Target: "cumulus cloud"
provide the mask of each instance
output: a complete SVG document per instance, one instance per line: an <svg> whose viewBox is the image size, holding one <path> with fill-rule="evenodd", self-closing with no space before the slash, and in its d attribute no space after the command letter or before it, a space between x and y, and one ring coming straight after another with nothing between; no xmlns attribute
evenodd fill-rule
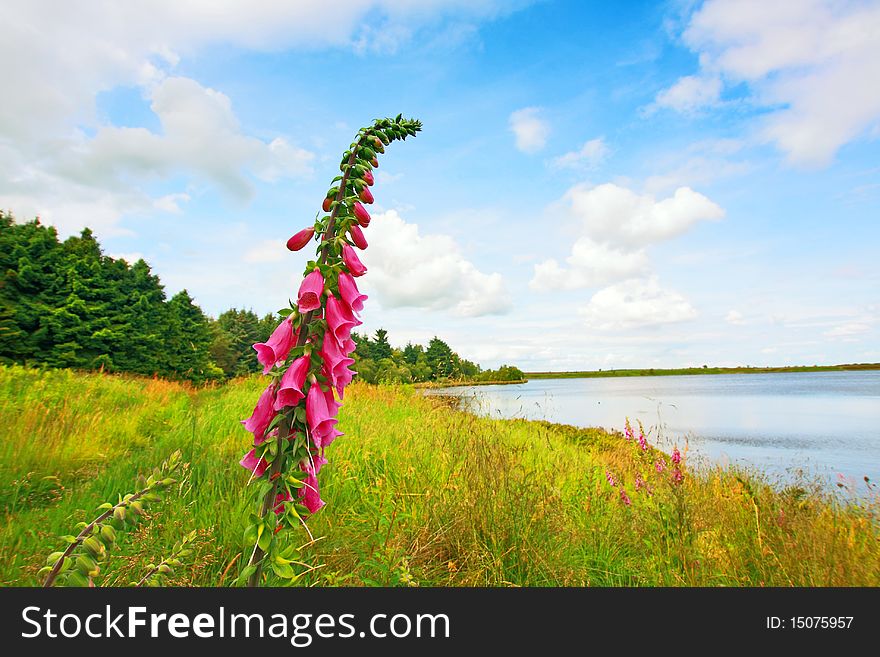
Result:
<svg viewBox="0 0 880 657"><path fill-rule="evenodd" d="M610 154L610 150L606 144L603 137L586 141L579 150L566 153L554 159L553 162L554 166L561 168L579 168L594 169L601 165Z"/></svg>
<svg viewBox="0 0 880 657"><path fill-rule="evenodd" d="M697 316L697 312L685 298L676 291L663 289L654 277L643 279L630 279L605 288L594 294L590 300L579 312L588 327L601 330L612 330L654 326L664 324L680 322L693 319Z"/></svg>
<svg viewBox="0 0 880 657"><path fill-rule="evenodd" d="M509 129L514 133L517 149L526 153L535 153L544 148L549 132L549 124L539 116L540 109L535 107L528 107L513 112L509 118Z"/></svg>
<svg viewBox="0 0 880 657"><path fill-rule="evenodd" d="M368 232L370 247L361 258L370 270L365 282L367 291L375 294L378 301L385 308L409 307L440 311L449 311L455 315L469 317L506 313L511 307L511 302L500 273L485 274L465 258L452 237L440 234L421 234L417 224L406 223L396 211L391 210L374 216Z"/></svg>
<svg viewBox="0 0 880 657"><path fill-rule="evenodd" d="M722 209L706 197L686 187L679 188L668 198L660 200L649 194L639 194L615 184L608 183L593 187L583 184L576 185L567 192L563 200L572 216L578 220L580 232L566 261L567 267L563 267L553 258L536 265L530 285L533 289L572 289L597 285L645 274L648 268L646 248L650 245L680 235L700 221L720 219L724 214Z"/></svg>
<svg viewBox="0 0 880 657"><path fill-rule="evenodd" d="M204 87L190 78L168 77L151 89L151 108L161 122L161 134L141 128L107 126L100 129L95 136L63 155L60 165L67 177L75 179L87 177L93 181L121 180L123 176L133 175L139 178L163 178L182 168L197 177L207 179L235 196L248 197L252 192L246 169L258 178L269 181L301 175L310 171L309 163L315 157L308 151L293 146L280 136L268 143L242 133L228 96L216 90Z"/></svg>
<svg viewBox="0 0 880 657"><path fill-rule="evenodd" d="M745 82L752 102L769 109L761 120L760 135L777 145L793 164L812 166L827 165L841 146L876 129L880 120L880 86L874 82L880 78L880 4L829 0L791 0L768 3L762 0L708 0L693 14L683 35L684 43L700 56L700 73L683 78L659 94L655 103L685 112L717 103L721 88L718 80L731 87Z"/></svg>

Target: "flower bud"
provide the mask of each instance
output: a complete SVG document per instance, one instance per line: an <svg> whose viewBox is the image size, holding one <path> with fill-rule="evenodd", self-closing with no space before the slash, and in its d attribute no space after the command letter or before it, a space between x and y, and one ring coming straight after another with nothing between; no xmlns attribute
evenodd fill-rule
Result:
<svg viewBox="0 0 880 657"><path fill-rule="evenodd" d="M371 170L366 170L362 177L364 181L365 181L367 185L372 185L375 183L375 179Z"/></svg>
<svg viewBox="0 0 880 657"><path fill-rule="evenodd" d="M381 140L377 137L373 137L374 149L376 151L379 153L384 153L385 151L384 146Z"/></svg>
<svg viewBox="0 0 880 657"><path fill-rule="evenodd" d="M331 204L333 200L330 196L329 196L324 199L322 206L322 210L325 212L330 212L331 208Z"/></svg>
<svg viewBox="0 0 880 657"><path fill-rule="evenodd" d="M360 191L359 196L364 203L371 204L374 202L374 198L368 187L365 187Z"/></svg>
<svg viewBox="0 0 880 657"><path fill-rule="evenodd" d="M366 227L370 224L371 219L370 215L364 206L359 202L355 200L354 207L354 211L355 217L361 227Z"/></svg>
<svg viewBox="0 0 880 657"><path fill-rule="evenodd" d="M314 227L309 227L300 231L291 237L287 242L287 248L292 251L297 251L306 246L313 237L315 232Z"/></svg>
<svg viewBox="0 0 880 657"><path fill-rule="evenodd" d="M357 247L362 250L367 248L368 244L362 231L360 226L356 223L350 226L349 230L352 240Z"/></svg>
<svg viewBox="0 0 880 657"><path fill-rule="evenodd" d="M378 159L374 156L370 161L370 162L374 168L379 166Z"/></svg>

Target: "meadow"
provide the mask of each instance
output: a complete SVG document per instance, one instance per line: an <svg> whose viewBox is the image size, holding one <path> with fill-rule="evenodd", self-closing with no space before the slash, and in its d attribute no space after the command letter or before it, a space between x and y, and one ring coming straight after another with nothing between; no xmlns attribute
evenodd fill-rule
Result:
<svg viewBox="0 0 880 657"><path fill-rule="evenodd" d="M330 464L321 471L324 508L308 521L315 540L302 550L302 562L309 568L297 585L372 586L877 586L880 582L880 528L877 496L856 499L824 492L810 482L774 489L758 471L688 468L685 454L682 481L673 479L670 455L609 432L530 421L480 418L453 408L447 399L423 396L410 386L376 386L358 383L348 387L339 426L346 433L327 450ZM238 574L243 530L254 499L246 489L247 474L237 463L250 441L238 420L248 416L264 383L259 377L238 379L224 385L197 387L157 379L0 366L0 509L0 586L39 585L38 571L78 522L93 519L98 505L135 489L138 474L150 471L175 450L181 450L185 464L165 501L154 505L139 526L114 546L95 583L102 586L126 586L142 577L147 563L160 561L184 534L194 529L193 551L166 581L171 586L229 586Z"/></svg>

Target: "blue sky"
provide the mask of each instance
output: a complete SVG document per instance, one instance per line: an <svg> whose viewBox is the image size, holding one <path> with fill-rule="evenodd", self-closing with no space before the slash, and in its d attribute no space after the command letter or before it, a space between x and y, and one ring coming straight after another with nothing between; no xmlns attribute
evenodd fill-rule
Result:
<svg viewBox="0 0 880 657"><path fill-rule="evenodd" d="M393 145L381 159L367 253L365 329L386 328L397 345L441 335L460 353L489 367L511 361L528 370L702 365L770 365L880 361L880 227L880 5L876 2L710 0L706 2L503 2L499 0L386 0L217 2L157 0L134 8L115 2L11 2L0 10L7 32L0 61L7 97L0 111L0 205L23 219L38 215L67 235L89 225L110 255L147 258L171 294L185 287L211 315L233 306L274 311L294 295L307 256L284 250L286 237L312 221L342 153L358 128L376 117L401 113L421 119L425 130L415 139Z"/></svg>

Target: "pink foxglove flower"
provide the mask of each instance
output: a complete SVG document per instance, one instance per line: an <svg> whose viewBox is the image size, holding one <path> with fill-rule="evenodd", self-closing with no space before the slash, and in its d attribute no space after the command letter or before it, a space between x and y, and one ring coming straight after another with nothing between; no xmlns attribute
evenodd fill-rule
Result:
<svg viewBox="0 0 880 657"><path fill-rule="evenodd" d="M320 270L314 269L305 277L300 287L298 295L298 308L301 313L312 311L321 307L320 298L324 288L324 280Z"/></svg>
<svg viewBox="0 0 880 657"><path fill-rule="evenodd" d="M616 482L614 477L611 472L606 470L605 476L607 481L609 485L613 487L616 486Z"/></svg>
<svg viewBox="0 0 880 657"><path fill-rule="evenodd" d="M257 351L258 361L264 366L263 375L268 374L272 367L286 359L297 338L292 329L292 319L288 317L280 323L273 332L268 341L264 343L257 343L252 346Z"/></svg>
<svg viewBox="0 0 880 657"><path fill-rule="evenodd" d="M673 449L673 452L671 458L672 462L677 465L681 462L681 454L677 447Z"/></svg>
<svg viewBox="0 0 880 657"><path fill-rule="evenodd" d="M345 272L341 272L338 277L339 289L339 293L342 300L354 312L362 312L364 305L364 301L368 299L367 295L361 294L358 289L354 278L349 274Z"/></svg>
<svg viewBox="0 0 880 657"><path fill-rule="evenodd" d="M241 459L240 464L251 473L254 479L260 478L264 474L268 467L268 462L262 458L257 458L255 450L252 449Z"/></svg>
<svg viewBox="0 0 880 657"><path fill-rule="evenodd" d="M374 198L368 187L365 186L359 193L359 197L364 203L371 204L374 202Z"/></svg>
<svg viewBox="0 0 880 657"><path fill-rule="evenodd" d="M365 228L369 225L371 221L371 217L369 213L363 205L359 202L355 201L353 206L354 208L354 214L356 219L360 226Z"/></svg>
<svg viewBox="0 0 880 657"><path fill-rule="evenodd" d="M322 455L314 455L311 459L303 461L301 468L307 475L304 481L303 487L299 490L298 495L303 503L308 509L310 513L315 513L326 504L320 497L318 486L317 475L322 465L328 462Z"/></svg>
<svg viewBox="0 0 880 657"><path fill-rule="evenodd" d="M620 491L620 498L624 505L629 506L631 505L631 501L625 490L621 488Z"/></svg>
<svg viewBox="0 0 880 657"><path fill-rule="evenodd" d="M349 232L352 240L359 249L364 250L368 247L368 244L361 228L358 224L354 223L349 229Z"/></svg>
<svg viewBox="0 0 880 657"><path fill-rule="evenodd" d="M350 339L351 330L362 323L354 317L354 316L348 305L338 299L331 294L328 298L327 305L326 319L328 327L340 346L344 345L346 340Z"/></svg>
<svg viewBox="0 0 880 657"><path fill-rule="evenodd" d="M308 372L310 361L309 357L303 356L294 361L282 376L276 398L274 407L277 412L287 406L294 406L300 402L305 396L303 388Z"/></svg>
<svg viewBox="0 0 880 657"><path fill-rule="evenodd" d="M246 420L242 421L243 426L254 435L254 444L259 446L265 439L265 433L268 427L275 415L274 406L274 395L273 386L270 384L262 393L250 418Z"/></svg>
<svg viewBox="0 0 880 657"><path fill-rule="evenodd" d="M324 363L323 370L331 385L335 387L341 398L344 393L344 388L351 382L354 373L347 368L354 363L354 359L350 358L345 354L332 333L328 330L325 334L320 353Z"/></svg>
<svg viewBox="0 0 880 657"><path fill-rule="evenodd" d="M292 251L297 251L306 246L313 237L315 232L314 227L308 227L298 232L287 241L287 248Z"/></svg>
<svg viewBox="0 0 880 657"><path fill-rule="evenodd" d="M367 269L360 260L352 247L347 244L343 244L342 249L342 257L344 265L352 276L357 277L361 276L367 272Z"/></svg>
<svg viewBox="0 0 880 657"><path fill-rule="evenodd" d="M339 433L335 431L336 419L328 408L326 395L318 383L313 383L308 392L306 400L306 416L312 439L315 447L322 449L331 442Z"/></svg>
<svg viewBox="0 0 880 657"><path fill-rule="evenodd" d="M363 180L367 183L365 184L372 186L375 182L375 180L372 171L368 170L366 170L363 176Z"/></svg>

